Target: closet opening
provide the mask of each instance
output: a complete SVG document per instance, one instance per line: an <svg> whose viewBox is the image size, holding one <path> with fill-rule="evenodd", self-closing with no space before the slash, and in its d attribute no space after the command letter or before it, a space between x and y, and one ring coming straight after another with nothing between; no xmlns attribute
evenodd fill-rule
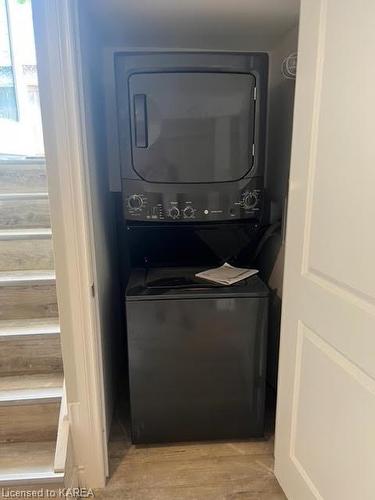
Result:
<svg viewBox="0 0 375 500"><path fill-rule="evenodd" d="M298 0L240 3L234 9L224 4L193 2L182 6L163 1L148 5L147 12L132 2L94 1L79 4L79 38L88 151L102 340L110 466L108 488L160 488L160 496L172 490L177 498L182 487L200 483L197 469L173 484L173 471L188 471L194 461L210 476L213 496L229 486L216 480L208 458L221 462L220 473L239 474L233 464L238 459L251 480L261 477L269 491L280 493L275 477L265 470L272 467L280 324L282 300L284 242L297 58L299 6ZM196 274L227 264L239 269L257 269L257 274L230 286L204 279ZM151 472L141 487L138 474L145 463ZM160 484L153 483L152 469L162 478ZM260 455L262 466L257 471L253 456ZM203 485L197 495L209 494Z"/></svg>

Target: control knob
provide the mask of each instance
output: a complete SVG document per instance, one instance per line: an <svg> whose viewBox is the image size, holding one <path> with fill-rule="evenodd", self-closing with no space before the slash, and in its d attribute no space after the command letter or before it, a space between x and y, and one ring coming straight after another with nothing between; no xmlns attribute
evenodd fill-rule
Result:
<svg viewBox="0 0 375 500"><path fill-rule="evenodd" d="M135 210L140 209L143 207L143 201L142 196L134 194L136 195L131 195L128 199L128 207Z"/></svg>
<svg viewBox="0 0 375 500"><path fill-rule="evenodd" d="M175 206L174 206L170 208L168 213L171 218L175 219L179 217L180 215L180 210Z"/></svg>
<svg viewBox="0 0 375 500"><path fill-rule="evenodd" d="M254 208L258 201L258 197L256 193L252 192L248 193L246 193L243 198L243 205L245 209L249 209Z"/></svg>
<svg viewBox="0 0 375 500"><path fill-rule="evenodd" d="M190 206L188 206L183 210L183 214L185 218L192 218L194 215L194 208Z"/></svg>

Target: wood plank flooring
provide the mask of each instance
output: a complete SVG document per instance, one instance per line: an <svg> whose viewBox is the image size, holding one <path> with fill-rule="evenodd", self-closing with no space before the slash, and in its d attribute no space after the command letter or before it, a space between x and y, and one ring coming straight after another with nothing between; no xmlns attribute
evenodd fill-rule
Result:
<svg viewBox="0 0 375 500"><path fill-rule="evenodd" d="M95 492L98 499L165 500L285 500L285 497L273 473L273 433L268 434L265 440L176 444L166 445L135 446L130 443L127 427L123 422L123 418L116 415L112 430L109 450L110 454L110 476L106 488Z"/></svg>

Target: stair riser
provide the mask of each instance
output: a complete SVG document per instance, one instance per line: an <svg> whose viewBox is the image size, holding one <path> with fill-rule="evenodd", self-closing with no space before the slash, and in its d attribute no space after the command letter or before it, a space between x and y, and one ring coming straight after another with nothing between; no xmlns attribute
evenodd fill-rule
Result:
<svg viewBox="0 0 375 500"><path fill-rule="evenodd" d="M12 193L21 192L25 193L46 192L47 190L47 180L45 166L44 164L9 164L0 163L0 193Z"/></svg>
<svg viewBox="0 0 375 500"><path fill-rule="evenodd" d="M0 320L17 319L28 319L48 317L58 317L55 283L49 285L32 285L10 286L0 286Z"/></svg>
<svg viewBox="0 0 375 500"><path fill-rule="evenodd" d="M53 468L55 448L56 444L52 441L39 441L41 442L9 443L7 444L1 443L0 464L0 487L6 488L8 486L12 486L12 490L22 489L23 490L32 490L44 487L44 489L48 488L49 490L63 484L64 478L60 475L56 476L53 472ZM58 494L55 498L60 498Z"/></svg>
<svg viewBox="0 0 375 500"><path fill-rule="evenodd" d="M51 239L38 239L26 240L4 240L0 241L0 271L41 270L53 270L54 266L54 259Z"/></svg>
<svg viewBox="0 0 375 500"><path fill-rule="evenodd" d="M56 440L60 402L54 402L52 403L39 403L19 405L0 406L0 442L19 442Z"/></svg>
<svg viewBox="0 0 375 500"><path fill-rule="evenodd" d="M27 228L46 228L50 226L49 206L48 199L38 199L34 200L22 199L8 199L6 200L0 200L0 229Z"/></svg>
<svg viewBox="0 0 375 500"><path fill-rule="evenodd" d="M61 348L59 335L31 335L33 336L11 337L0 338L0 376L5 376L29 374L44 373L62 373L63 369L61 355Z"/></svg>

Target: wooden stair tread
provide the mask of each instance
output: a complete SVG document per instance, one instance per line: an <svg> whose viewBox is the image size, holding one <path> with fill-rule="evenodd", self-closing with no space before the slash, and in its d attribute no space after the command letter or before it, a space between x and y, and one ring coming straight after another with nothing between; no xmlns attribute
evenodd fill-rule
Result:
<svg viewBox="0 0 375 500"><path fill-rule="evenodd" d="M8 286L31 285L40 285L51 284L55 282L55 270L24 270L22 271L4 271L0 272L0 286Z"/></svg>
<svg viewBox="0 0 375 500"><path fill-rule="evenodd" d="M21 442L1 444L0 459L0 485L14 484L24 484L26 485L50 483L58 483L63 481L63 473L56 474L53 469L55 449L56 443L52 441L44 442Z"/></svg>
<svg viewBox="0 0 375 500"><path fill-rule="evenodd" d="M34 319L4 320L0 321L0 337L15 336L40 335L55 335L60 333L60 327L58 318L38 318Z"/></svg>
<svg viewBox="0 0 375 500"><path fill-rule="evenodd" d="M13 240L34 239L50 239L52 236L52 232L50 228L17 228L15 229L0 229L0 240Z"/></svg>
<svg viewBox="0 0 375 500"><path fill-rule="evenodd" d="M35 374L17 375L0 377L0 405L16 404L20 403L25 404L36 402L42 403L47 402L59 401L62 395L63 377L62 373Z"/></svg>

